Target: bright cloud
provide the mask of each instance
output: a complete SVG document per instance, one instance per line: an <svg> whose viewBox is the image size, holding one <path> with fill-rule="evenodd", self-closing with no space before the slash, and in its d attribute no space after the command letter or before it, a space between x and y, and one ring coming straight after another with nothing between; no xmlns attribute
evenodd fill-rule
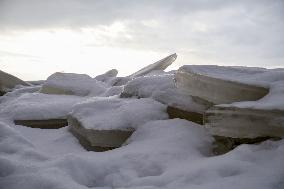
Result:
<svg viewBox="0 0 284 189"><path fill-rule="evenodd" d="M121 0L113 1L53 0L49 1L37 0L1 0L0 5L0 69L14 74L26 79L43 79L55 71L87 73L93 76L113 68L117 68L121 75L126 75L170 53L177 52L179 56L177 62L176 67L183 64L204 64L237 65L275 67L284 67L284 8L284 4L282 0L269 1L265 0L233 1L216 0L212 1L207 0L147 1L131 1Z"/></svg>

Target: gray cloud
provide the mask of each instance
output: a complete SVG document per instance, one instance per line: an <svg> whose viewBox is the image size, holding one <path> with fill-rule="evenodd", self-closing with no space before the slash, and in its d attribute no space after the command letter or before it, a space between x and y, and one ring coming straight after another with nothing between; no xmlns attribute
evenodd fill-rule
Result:
<svg viewBox="0 0 284 189"><path fill-rule="evenodd" d="M177 51L190 60L191 57L199 58L202 63L207 63L204 61L220 62L223 64L227 62L236 63L240 63L247 65L284 66L284 0L241 0L237 1L233 0L177 0L173 1L167 0L150 1L108 0L97 1L92 0L0 0L0 27L3 31L32 29L65 28L79 29L82 27L96 27L104 25L109 25L118 21L125 23L127 35L132 36L131 39L123 36L115 39L109 39L105 36L107 45L131 48L145 49L149 49L157 51Z"/></svg>

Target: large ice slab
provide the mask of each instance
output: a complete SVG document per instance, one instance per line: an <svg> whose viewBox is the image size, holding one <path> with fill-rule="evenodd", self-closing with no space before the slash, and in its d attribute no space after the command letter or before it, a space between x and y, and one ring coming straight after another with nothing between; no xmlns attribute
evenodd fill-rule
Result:
<svg viewBox="0 0 284 189"><path fill-rule="evenodd" d="M151 120L160 120L168 118L166 111L166 106L154 100L150 99L123 99L111 97L95 97L87 100L81 103L76 104L73 108L73 110L70 115L75 118L82 123L83 127L90 129L106 130L111 129L127 130L130 128L134 128Z"/></svg>
<svg viewBox="0 0 284 189"><path fill-rule="evenodd" d="M151 99L130 99L108 98L92 98L83 103L75 105L72 112L68 118L69 127L72 132L79 140L82 145L88 150L103 151L121 146L137 127L153 120L163 120L168 118L166 111L166 106Z"/></svg>
<svg viewBox="0 0 284 189"><path fill-rule="evenodd" d="M216 106L207 111L206 110L205 119L204 118L206 128L208 128L213 135L223 136L235 138L244 138L271 137L284 137L284 111L274 110L259 110L246 108L228 107Z"/></svg>
<svg viewBox="0 0 284 189"><path fill-rule="evenodd" d="M169 66L176 60L177 56L177 54L175 53L173 54L168 56L154 63L147 66L148 67L143 68L140 70L130 75L129 77L134 78L132 77L137 77L145 75L153 71L160 70L164 70Z"/></svg>
<svg viewBox="0 0 284 189"><path fill-rule="evenodd" d="M284 80L284 69L270 69L258 68L236 67L213 66L191 65L183 66L177 71L175 77L177 87L185 90L193 96L197 96L214 103L217 104L229 103L241 101L257 100L261 98L267 94L269 90L270 84L276 81L280 80Z"/></svg>
<svg viewBox="0 0 284 189"><path fill-rule="evenodd" d="M91 151L98 151L96 152L110 150L114 148L120 147L131 135L134 131L134 129L123 130L115 129L106 130L88 129L83 126L81 122L80 122L75 118L71 116L68 118L68 122L69 128L72 134L78 139L80 143L86 150Z"/></svg>
<svg viewBox="0 0 284 189"><path fill-rule="evenodd" d="M41 93L52 94L57 94L74 95L83 96L92 95L97 96L105 92L107 87L105 83L102 82L92 78L89 76L85 74L63 73L61 73L57 72L48 77L47 79L43 85L41 91Z"/></svg>
<svg viewBox="0 0 284 189"><path fill-rule="evenodd" d="M2 93L2 95L6 93L8 90L13 88L17 85L22 85L26 86L30 85L30 84L12 75L7 73L0 70L0 96Z"/></svg>
<svg viewBox="0 0 284 189"><path fill-rule="evenodd" d="M268 137L266 136L275 137L284 137L284 80L270 84L271 86L269 94L263 98L257 101L235 102L237 103L219 105L215 106L207 111L205 115L205 119L206 127L215 135L231 137L236 138L245 138Z"/></svg>

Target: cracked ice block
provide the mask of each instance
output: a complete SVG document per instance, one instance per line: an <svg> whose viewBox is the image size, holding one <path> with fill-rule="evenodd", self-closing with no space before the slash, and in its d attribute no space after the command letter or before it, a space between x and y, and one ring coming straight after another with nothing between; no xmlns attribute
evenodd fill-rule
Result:
<svg viewBox="0 0 284 189"><path fill-rule="evenodd" d="M265 96L269 91L269 84L268 80L270 79L269 75L271 75L270 71L265 69L256 68L234 67L210 66L205 66L191 65L189 66L184 66L179 69L175 75L175 80L177 87L187 91L191 96L197 96L215 104L219 104L236 102L241 101L257 100ZM283 73L279 73L276 70L274 74L278 74L280 78L283 77Z"/></svg>
<svg viewBox="0 0 284 189"><path fill-rule="evenodd" d="M176 60L177 56L177 54L175 53L162 59L154 63L149 65L134 73L127 77L135 78L133 77L139 77L147 74L153 71L160 70L164 70L169 66Z"/></svg>
<svg viewBox="0 0 284 189"><path fill-rule="evenodd" d="M209 130L213 135L230 137L235 138L246 138L269 137L284 137L284 110L255 109L249 108L231 107L219 105L213 107L206 111L204 118L205 127L209 129Z"/></svg>

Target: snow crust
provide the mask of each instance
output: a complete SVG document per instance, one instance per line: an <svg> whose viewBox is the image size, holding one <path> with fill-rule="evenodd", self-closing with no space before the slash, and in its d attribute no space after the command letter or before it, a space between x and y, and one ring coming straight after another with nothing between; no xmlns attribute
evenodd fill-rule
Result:
<svg viewBox="0 0 284 189"><path fill-rule="evenodd" d="M74 106L73 110L70 115L76 118L82 125L84 127L88 129L105 130L114 129L123 130L134 129L143 124L149 121L154 120L160 120L169 118L166 112L166 106L158 102L151 99L121 99L112 97L108 98L100 98L92 98L85 101Z"/></svg>
<svg viewBox="0 0 284 189"><path fill-rule="evenodd" d="M185 71L202 75L204 75L215 78L243 83L245 84L249 84L258 86L269 87L271 83L281 80L284 80L284 69L279 68L277 69L270 69L251 67L224 66L210 65L185 65L178 69L181 71Z"/></svg>

